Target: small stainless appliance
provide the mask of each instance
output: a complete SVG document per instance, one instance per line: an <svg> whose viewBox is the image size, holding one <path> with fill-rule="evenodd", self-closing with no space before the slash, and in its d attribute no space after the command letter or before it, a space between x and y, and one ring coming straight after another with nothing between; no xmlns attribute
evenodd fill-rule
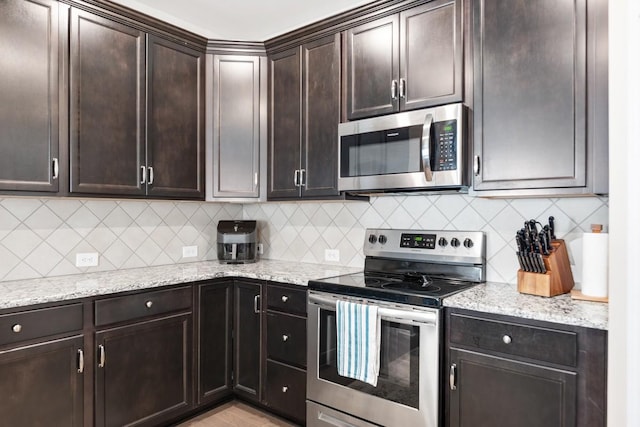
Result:
<svg viewBox="0 0 640 427"><path fill-rule="evenodd" d="M222 220L218 222L217 231L217 252L218 260L224 263L236 264L243 263L251 263L257 261L257 223L253 220Z"/></svg>
<svg viewBox="0 0 640 427"><path fill-rule="evenodd" d="M443 298L485 281L485 236L483 232L370 229L366 233L364 246L365 260L364 272L309 281L308 305L307 426L380 426L393 427L417 426L437 427L441 421L440 379L440 361L443 356L442 343L441 311ZM381 322L380 368L377 387L338 375L337 366L336 303L340 300L354 301L363 304L376 305Z"/></svg>
<svg viewBox="0 0 640 427"><path fill-rule="evenodd" d="M463 104L459 103L425 109L405 112L343 123L339 124L339 173L338 182L339 190L348 192L427 191L437 190L464 191L468 188L466 125L466 110Z"/></svg>

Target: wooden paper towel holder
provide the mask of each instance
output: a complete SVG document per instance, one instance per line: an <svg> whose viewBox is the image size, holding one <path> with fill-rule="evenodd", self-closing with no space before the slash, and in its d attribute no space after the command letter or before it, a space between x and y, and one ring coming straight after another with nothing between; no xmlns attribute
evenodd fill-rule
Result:
<svg viewBox="0 0 640 427"><path fill-rule="evenodd" d="M574 286L574 282L567 250L565 242L561 239L551 241L552 250L549 255L543 256L543 259L547 272L543 274L541 273L527 272L520 269L517 274L518 290L521 293L550 297L570 292Z"/></svg>

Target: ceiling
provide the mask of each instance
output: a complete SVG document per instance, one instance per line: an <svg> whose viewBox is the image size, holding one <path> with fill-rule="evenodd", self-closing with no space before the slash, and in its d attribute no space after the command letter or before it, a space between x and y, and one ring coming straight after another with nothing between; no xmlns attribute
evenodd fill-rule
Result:
<svg viewBox="0 0 640 427"><path fill-rule="evenodd" d="M210 39L249 41L264 41L305 25L370 2L373 0L235 0L231 1L213 0L112 0L113 2L126 6Z"/></svg>

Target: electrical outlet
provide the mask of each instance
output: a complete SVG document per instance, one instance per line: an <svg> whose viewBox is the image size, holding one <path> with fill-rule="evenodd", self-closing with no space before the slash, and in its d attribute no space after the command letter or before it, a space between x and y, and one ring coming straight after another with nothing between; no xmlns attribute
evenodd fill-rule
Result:
<svg viewBox="0 0 640 427"><path fill-rule="evenodd" d="M197 257L198 255L198 246L183 246L182 251L182 257L184 258Z"/></svg>
<svg viewBox="0 0 640 427"><path fill-rule="evenodd" d="M340 260L340 251L337 249L325 249L325 261L334 262L339 262Z"/></svg>
<svg viewBox="0 0 640 427"><path fill-rule="evenodd" d="M92 252L94 253L76 253L76 267L87 267L98 266L99 257L98 253Z"/></svg>
<svg viewBox="0 0 640 427"><path fill-rule="evenodd" d="M264 254L264 248L262 243L257 243L257 253L261 255Z"/></svg>

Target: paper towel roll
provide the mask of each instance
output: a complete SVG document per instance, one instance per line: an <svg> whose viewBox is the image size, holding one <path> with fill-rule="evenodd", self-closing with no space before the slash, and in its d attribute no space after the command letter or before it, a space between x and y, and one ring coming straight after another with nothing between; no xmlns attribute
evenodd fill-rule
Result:
<svg viewBox="0 0 640 427"><path fill-rule="evenodd" d="M604 233L586 233L583 235L582 252L582 278L581 291L584 295L596 297L608 297L608 234Z"/></svg>

